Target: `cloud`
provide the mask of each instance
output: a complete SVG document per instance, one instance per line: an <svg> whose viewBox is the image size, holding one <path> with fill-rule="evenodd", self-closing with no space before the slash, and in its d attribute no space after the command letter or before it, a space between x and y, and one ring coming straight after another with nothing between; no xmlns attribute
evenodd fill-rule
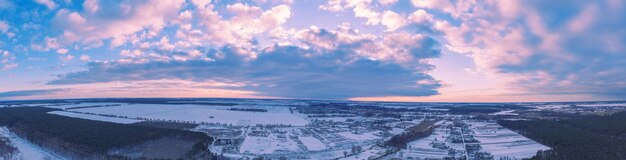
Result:
<svg viewBox="0 0 626 160"><path fill-rule="evenodd" d="M95 1L89 0L84 2L83 6L86 12L71 11L66 9L62 9L57 12L53 19L53 24L57 27L62 28L63 32L62 38L66 44L77 42L87 47L98 47L104 44L102 40L111 40L111 47L116 47L127 43L134 34L141 31L146 31L148 37L153 37L157 35L169 21L176 18L184 2L183 0L160 1L159 0L137 1Z"/></svg>
<svg viewBox="0 0 626 160"><path fill-rule="evenodd" d="M91 13L95 13L100 9L99 0L85 0L83 4L83 7L87 12Z"/></svg>
<svg viewBox="0 0 626 160"><path fill-rule="evenodd" d="M32 49L38 51L48 51L52 50L61 49L61 53L63 51L60 47L63 45L59 42L58 38L46 36L42 43L44 44L40 45L39 43L31 45Z"/></svg>
<svg viewBox="0 0 626 160"><path fill-rule="evenodd" d="M57 4L52 0L35 0L35 2L41 4L41 5L45 5L48 9L52 10L55 9Z"/></svg>
<svg viewBox="0 0 626 160"><path fill-rule="evenodd" d="M304 47L313 47L314 49L333 50L342 50L346 52L350 52L362 57L410 66L418 68L428 66L420 62L421 59L434 58L438 57L440 53L438 42L428 36L419 34L411 34L404 32L390 33L380 37L370 34L360 34L355 30L348 28L340 28L336 30L321 29L314 26L309 29L298 31L295 37L307 46Z"/></svg>
<svg viewBox="0 0 626 160"><path fill-rule="evenodd" d="M408 18L408 20L414 23L419 24L431 23L435 20L433 20L433 16L429 14L424 10L420 9L417 9L419 10L413 12Z"/></svg>
<svg viewBox="0 0 626 160"><path fill-rule="evenodd" d="M0 48L0 70L8 70L17 67L18 65L19 64L15 63L15 59L16 59L14 55L8 51L2 50Z"/></svg>
<svg viewBox="0 0 626 160"><path fill-rule="evenodd" d="M59 58L60 60L65 61L70 61L74 59L76 57L72 55L67 54L69 55L60 55Z"/></svg>
<svg viewBox="0 0 626 160"><path fill-rule="evenodd" d="M319 6L320 9L329 11L334 12L340 12L351 8L354 13L354 16L358 18L363 18L367 19L365 24L370 25L376 25L380 23L382 14L374 9L373 8L372 1L370 0L330 0L325 4ZM381 3L386 3L385 1Z"/></svg>
<svg viewBox="0 0 626 160"><path fill-rule="evenodd" d="M449 50L470 55L480 71L487 73L499 80L510 88L531 93L554 94L585 94L599 97L626 98L626 67L626 55L623 54L626 49L626 19L605 15L624 15L625 4L615 4L610 1L557 1L545 3L545 1L532 1L521 3L514 1L502 1L475 3L475 5L462 5L468 3L460 1L456 4L451 5L419 3L420 6L445 10L453 6L448 13L456 16L456 20L461 22L459 26L447 21L439 20L435 27L445 35ZM546 9L555 7L559 9Z"/></svg>
<svg viewBox="0 0 626 160"><path fill-rule="evenodd" d="M295 46L285 46L275 45L263 49L257 58L253 60L246 60L232 48L224 47L218 50L211 49L205 52L214 61L199 60L177 61L155 61L143 63L103 62L89 62L87 70L60 75L58 79L48 83L53 85L68 84L80 84L106 82L169 79L179 79L199 82L209 80L227 83L237 83L241 85L225 87L223 89L232 89L254 91L260 96L299 98L319 98L340 99L353 97L398 95L409 96L424 96L436 94L440 84L429 75L397 64L360 57L355 57L352 51L338 49L316 54L314 49L306 49ZM428 81L435 83L418 83Z"/></svg>
<svg viewBox="0 0 626 160"><path fill-rule="evenodd" d="M58 49L55 51L59 54L67 54L69 50L64 48L59 48L61 49Z"/></svg>
<svg viewBox="0 0 626 160"><path fill-rule="evenodd" d="M618 0L583 1L540 1L442 0L438 1L418 0L405 1L389 0L331 0L319 6L307 6L302 4L321 4L316 2L255 1L246 3L237 1L183 0L161 1L156 0L120 1L85 0L82 4L67 6L49 1L39 0L43 4L53 4L48 12L54 19L40 24L51 24L53 31L31 36L34 41L30 46L35 51L60 53L55 60L68 61L78 59L88 62L92 58L86 55L70 55L68 50L77 51L91 49L98 53L111 52L113 60L85 63L86 70L61 75L49 84L75 84L123 81L136 81L169 79L199 82L210 81L241 84L228 89L245 90L261 96L335 98L370 96L426 95L436 94L441 82L428 75L435 67L430 63L444 52L459 53L468 56L473 62L472 71L480 75L486 75L499 82L498 87L521 92L526 95L549 94L587 94L593 96L626 98L626 64L624 52L626 48L626 19L616 15L625 15L625 3ZM18 33L28 35L30 30L47 28L35 27L35 22L22 25L23 31L12 25L21 23L0 20L0 33L8 35ZM16 55L3 50L1 67L5 70L17 67ZM301 15L308 10L302 6L311 7L323 17L337 18L327 21L310 21ZM378 83L373 88L367 80ZM306 88L305 93L297 88ZM14 50L20 49L18 43ZM360 24L347 25L356 22Z"/></svg>
<svg viewBox="0 0 626 160"><path fill-rule="evenodd" d="M384 6L391 5L397 2L399 0L379 0L378 3Z"/></svg>
<svg viewBox="0 0 626 160"><path fill-rule="evenodd" d="M392 32L411 24L426 25L430 26L430 24L424 24L432 22L433 19L431 15L421 8L437 7L450 5L448 2L430 1L411 1L420 8L407 16L406 13L398 12L393 10L394 7L389 7L389 5L396 3L396 0L389 0L377 1L377 3L373 3L369 0L359 0L355 1L341 0L332 0L318 7L321 9L333 12L341 12L351 8L355 18L365 18L366 20L365 25L381 25L385 26L387 32Z"/></svg>
<svg viewBox="0 0 626 160"><path fill-rule="evenodd" d="M5 33L7 33L9 29L9 27L10 27L6 21L2 20L0 20L0 32Z"/></svg>
<svg viewBox="0 0 626 160"><path fill-rule="evenodd" d="M86 55L81 55L79 59L82 61L88 61L92 58L90 56Z"/></svg>
<svg viewBox="0 0 626 160"><path fill-rule="evenodd" d="M282 32L283 26L292 15L290 6L283 4L277 5L263 11L261 8L238 3L227 5L226 10L234 16L229 17L221 15L215 8L214 4L207 4L194 1L199 26L204 28L197 30L190 27L179 29L176 34L176 38L187 39L179 42L190 44L198 44L207 43L213 46L222 46L227 45L232 46L236 46L241 49L239 54L245 54L252 58L256 55L254 49L258 43L258 39L262 39L268 37L270 32Z"/></svg>
<svg viewBox="0 0 626 160"><path fill-rule="evenodd" d="M381 23L386 26L387 26L387 31L394 31L403 26L406 25L406 21L404 17L403 17L397 13L392 11L385 11L382 16L382 18Z"/></svg>
<svg viewBox="0 0 626 160"><path fill-rule="evenodd" d="M10 38L11 38L15 36L15 33L9 31L9 30L11 27L7 21L1 20L0 21L0 33L8 35L6 36Z"/></svg>
<svg viewBox="0 0 626 160"><path fill-rule="evenodd" d="M19 97L34 96L38 96L52 94L66 90L64 89L45 89L41 90L24 90L12 91L0 92L0 98L10 98Z"/></svg>

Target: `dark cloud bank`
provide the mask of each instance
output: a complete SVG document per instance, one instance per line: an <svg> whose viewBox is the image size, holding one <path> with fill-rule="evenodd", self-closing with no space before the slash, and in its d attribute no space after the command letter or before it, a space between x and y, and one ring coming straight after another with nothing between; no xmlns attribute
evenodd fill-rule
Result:
<svg viewBox="0 0 626 160"><path fill-rule="evenodd" d="M425 96L438 94L437 89L442 86L429 75L411 68L396 63L374 60L356 56L348 49L339 49L326 53L322 53L293 46L274 46L263 49L256 59L248 60L235 52L234 48L224 47L218 50L206 50L207 57L218 57L213 61L199 60L177 61L155 61L144 63L92 62L87 64L87 70L62 75L56 80L49 82L49 84L81 84L101 82L165 79L181 79L195 81L218 80L216 81L247 83L247 85L239 87L225 87L229 89L241 89L255 91L264 96L273 96L295 98L311 98L338 99L367 96ZM417 62L424 68L433 68L429 64ZM428 81L434 83L418 84L417 81Z"/></svg>

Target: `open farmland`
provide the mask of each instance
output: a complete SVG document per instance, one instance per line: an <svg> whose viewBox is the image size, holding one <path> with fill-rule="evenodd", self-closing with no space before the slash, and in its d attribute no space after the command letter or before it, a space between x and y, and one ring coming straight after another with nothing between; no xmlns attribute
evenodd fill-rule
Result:
<svg viewBox="0 0 626 160"><path fill-rule="evenodd" d="M160 120L169 121L169 120L176 121L216 123L240 126L269 125L280 125L303 126L309 122L304 117L296 113L290 113L289 110L273 110L266 112L258 112L240 111L226 110L230 107L221 107L198 105L191 105L185 104L181 105L165 104L127 104L125 105L110 107L100 107L76 109L71 111L98 114L121 116L132 118Z"/></svg>
<svg viewBox="0 0 626 160"><path fill-rule="evenodd" d="M503 127L493 122L468 122L471 126L475 139L479 141L481 146L483 150L492 154L496 160L502 157L507 157L520 159L525 158L529 158L533 156L540 150L547 150L551 148L545 146L527 138L517 133Z"/></svg>
<svg viewBox="0 0 626 160"><path fill-rule="evenodd" d="M413 158L417 157L422 158L442 159L447 158L462 158L469 157L472 159L497 159L506 158L517 159L532 158L539 150L548 150L550 148L538 143L499 125L494 122L478 121L458 121L454 122L444 122L428 137L408 143L406 148L400 151L395 157Z"/></svg>

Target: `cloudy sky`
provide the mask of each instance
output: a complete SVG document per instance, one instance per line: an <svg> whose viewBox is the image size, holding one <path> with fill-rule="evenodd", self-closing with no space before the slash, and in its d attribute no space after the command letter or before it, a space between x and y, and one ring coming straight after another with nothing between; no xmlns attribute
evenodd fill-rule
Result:
<svg viewBox="0 0 626 160"><path fill-rule="evenodd" d="M522 1L512 0L312 0L131 0L0 0L0 100L27 99L114 97L233 97L373 100L396 101L448 101L465 102L626 100L626 2L621 0L526 0Z"/></svg>

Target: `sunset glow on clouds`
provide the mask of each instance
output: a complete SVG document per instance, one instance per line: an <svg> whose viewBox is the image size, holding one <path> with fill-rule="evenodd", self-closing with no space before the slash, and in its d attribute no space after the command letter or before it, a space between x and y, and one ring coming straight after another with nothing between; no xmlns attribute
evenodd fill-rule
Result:
<svg viewBox="0 0 626 160"><path fill-rule="evenodd" d="M626 19L626 3L619 0L590 1L444 0L332 0L326 1L272 0L236 1L214 0L135 0L131 1L79 0L24 0L20 1L0 0L0 99L88 98L93 97L231 97L337 99L396 101L551 101L626 100Z"/></svg>

